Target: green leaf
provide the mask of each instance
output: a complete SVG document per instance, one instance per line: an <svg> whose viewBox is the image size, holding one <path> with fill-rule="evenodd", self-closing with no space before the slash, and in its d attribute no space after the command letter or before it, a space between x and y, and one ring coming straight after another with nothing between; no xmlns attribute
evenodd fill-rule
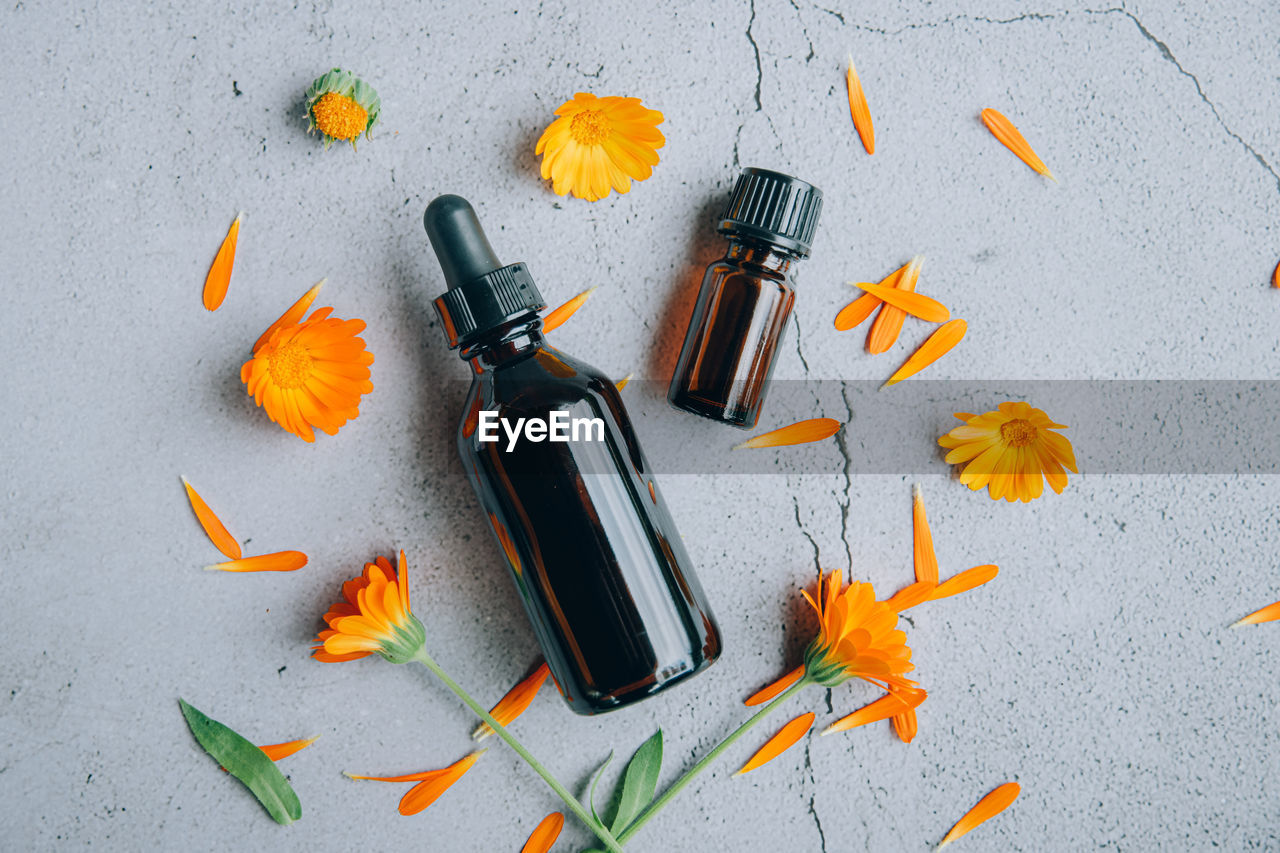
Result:
<svg viewBox="0 0 1280 853"><path fill-rule="evenodd" d="M180 698L181 710L192 733L201 746L225 769L244 784L278 823L286 826L301 817L299 798L281 772L262 750L225 725L210 718Z"/></svg>
<svg viewBox="0 0 1280 853"><path fill-rule="evenodd" d="M616 834L633 822L653 800L655 794L661 767L663 748L663 735L660 729L638 748L629 762L617 793L617 809L609 824L610 831Z"/></svg>
<svg viewBox="0 0 1280 853"><path fill-rule="evenodd" d="M596 788L604 771L611 762L615 752L611 751L594 774L588 798L593 817L598 821L604 823L597 812L595 805L595 794Z"/></svg>

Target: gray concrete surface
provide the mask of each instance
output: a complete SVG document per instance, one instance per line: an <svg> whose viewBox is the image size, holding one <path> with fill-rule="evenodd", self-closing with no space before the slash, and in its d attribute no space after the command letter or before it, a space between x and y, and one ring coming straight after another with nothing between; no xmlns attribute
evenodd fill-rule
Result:
<svg viewBox="0 0 1280 853"><path fill-rule="evenodd" d="M0 813L6 849L515 850L556 800L506 749L494 748L461 784L417 818L394 812L403 787L347 781L340 771L394 773L444 765L467 750L468 713L422 671L376 661L326 666L307 659L307 643L340 581L373 554L404 546L434 655L485 700L496 698L532 661L533 639L451 450L462 373L427 312L442 282L419 225L424 203L443 190L472 197L502 254L527 261L551 302L604 285L557 343L609 371L659 379L683 328L694 275L716 252L707 213L741 165L767 165L810 178L829 194L815 255L800 271L799 303L780 378L878 379L896 365L830 329L848 279L880 276L918 251L928 256L922 287L971 321L970 339L931 371L932 379L1275 378L1280 294L1265 286L1280 253L1280 15L1269 2L1079 4L790 2L509 6L478 4L9 4L0 15L0 51L5 57L2 277L3 649L0 664ZM733 780L742 746L635 839L637 850L925 851L985 791L1009 779L1024 786L1016 806L961 842L965 850L1280 849L1277 627L1228 631L1238 617L1277 598L1278 476L1078 476L1064 494L1024 506L998 505L955 484L920 434L930 515L943 573L993 560L1003 572L979 594L919 609L907 630L929 698L915 744L899 744L883 726L805 743L763 771ZM745 477L665 475L662 485L720 615L728 653L694 685L610 717L576 719L548 693L516 726L531 748L578 785L609 749L630 750L659 725L669 737L667 780L744 716L738 699L795 662L806 629L794 592L822 564L896 590L910 571L909 476L845 476L834 446L830 471ZM340 436L308 446L270 424L243 394L236 371L263 326L321 275L330 277L323 303L368 321L376 390ZM665 112L668 144L652 180L595 205L557 199L539 179L532 145L557 104L577 90L640 96ZM303 821L282 829L195 747L176 708L180 695L261 743L318 733L322 740L285 764L305 808ZM383 95L384 127L357 155L306 136L299 98L311 78L336 63L360 71ZM233 576L201 572L216 556L185 506L178 474L190 477L252 552L301 547L312 563L293 575ZM231 294L217 315L200 308L199 286L225 226L240 208L247 212ZM976 117L988 105L1012 116L1062 181L1040 180L989 137ZM879 153L866 158L848 121L841 78L847 53L856 55L876 120ZM849 685L800 700L825 722L873 696ZM1133 439L1160 451L1160 424L1137 423ZM571 823L562 850L589 840Z"/></svg>

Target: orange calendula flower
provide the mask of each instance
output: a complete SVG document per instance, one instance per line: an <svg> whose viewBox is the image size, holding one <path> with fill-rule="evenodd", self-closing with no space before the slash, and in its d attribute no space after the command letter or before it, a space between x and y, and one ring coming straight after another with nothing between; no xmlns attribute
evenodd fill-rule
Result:
<svg viewBox="0 0 1280 853"><path fill-rule="evenodd" d="M820 625L819 635L810 643L805 653L806 676L824 686L833 687L853 677L860 678L887 690L893 685L911 690L917 685L903 676L914 669L905 633L897 629L898 611L887 604L876 600L873 585L857 581L844 588L841 571L836 570L827 575L825 588L820 578L816 599L805 590L801 593L817 613Z"/></svg>
<svg viewBox="0 0 1280 853"><path fill-rule="evenodd" d="M306 94L306 105L310 131L320 131L326 149L336 140L349 141L355 150L357 137L362 133L368 138L379 119L381 104L377 92L369 85L349 71L335 68L313 81Z"/></svg>
<svg viewBox="0 0 1280 853"><path fill-rule="evenodd" d="M239 231L243 213L239 213L233 221L208 271L202 295L202 301L205 308L210 311L216 311L225 299L233 269Z"/></svg>
<svg viewBox="0 0 1280 853"><path fill-rule="evenodd" d="M1020 795L1020 786L1016 783L1006 783L993 790L983 798L963 817L951 829L940 843L937 849L941 849L1007 808Z"/></svg>
<svg viewBox="0 0 1280 853"><path fill-rule="evenodd" d="M889 387L923 370L947 353L961 341L967 332L967 322L962 319L954 319L939 327L903 364L881 387Z"/></svg>
<svg viewBox="0 0 1280 853"><path fill-rule="evenodd" d="M578 93L556 110L557 119L548 126L536 144L535 154L542 155L541 172L543 179L551 179L554 193L562 196L569 193L588 201L597 201L615 190L620 193L629 192L631 181L648 179L659 160L657 150L665 145L665 137L656 127L665 120L661 112L645 108L639 99Z"/></svg>
<svg viewBox="0 0 1280 853"><path fill-rule="evenodd" d="M916 581L937 584L939 578L937 561L923 500L921 487L917 483L913 488L913 504L912 508L913 524L913 555Z"/></svg>
<svg viewBox="0 0 1280 853"><path fill-rule="evenodd" d="M314 427L334 436L347 421L358 416L361 397L373 390L369 367L375 359L358 335L366 327L363 320L346 320L330 317L332 309L326 307L313 312L306 321L276 328L241 369L241 378L257 405L264 408L272 421L308 442L314 442Z"/></svg>
<svg viewBox="0 0 1280 853"><path fill-rule="evenodd" d="M793 719L785 725L760 748L734 776L743 775L771 761L799 741L810 729L816 716L812 711Z"/></svg>
<svg viewBox="0 0 1280 853"><path fill-rule="evenodd" d="M190 504L200 524L215 547L231 560L239 560L243 554L238 541L231 535L218 517L185 478L181 477Z"/></svg>
<svg viewBox="0 0 1280 853"><path fill-rule="evenodd" d="M981 415L955 413L965 423L938 439L938 443L949 450L945 460L950 464L963 464L960 481L974 491L987 486L991 498L1027 502L1041 496L1045 479L1055 492L1060 494L1067 484L1066 470L1078 473L1073 450L1069 441L1054 430L1067 429L1065 425L1055 423L1042 411L1022 402L1004 402L995 410Z"/></svg>
<svg viewBox="0 0 1280 853"><path fill-rule="evenodd" d="M559 327L571 317L585 302L598 287L592 287L578 294L563 304L551 311L543 318L542 331L548 333Z"/></svg>
<svg viewBox="0 0 1280 853"><path fill-rule="evenodd" d="M545 817L534 830L522 848L520 853L547 853L558 839L564 823L564 815L559 812L553 812Z"/></svg>
<svg viewBox="0 0 1280 853"><path fill-rule="evenodd" d="M981 119L993 136L1036 172L1056 182L1056 177L1052 174L1019 131L1004 115L993 109L987 108L982 111Z"/></svg>
<svg viewBox="0 0 1280 853"><path fill-rule="evenodd" d="M869 156L874 154L875 148L874 129L865 94L851 54L848 58L848 65L846 75L846 82L849 106L853 122L865 149Z"/></svg>
<svg viewBox="0 0 1280 853"><path fill-rule="evenodd" d="M307 564L308 558L304 553L297 551L282 551L269 554L237 559L204 567L207 569L241 573L260 572L286 572L301 569Z"/></svg>
<svg viewBox="0 0 1280 853"><path fill-rule="evenodd" d="M318 661L333 662L357 659L376 652L393 663L408 663L421 650L425 641L425 631L421 623L411 612L405 555L401 550L397 566L394 570L386 557L380 557L365 565L362 575L343 584L343 600L333 605L323 617L329 628L321 631L317 638L320 645L313 647L313 655Z"/></svg>
<svg viewBox="0 0 1280 853"><path fill-rule="evenodd" d="M789 425L751 438L737 445L732 449L755 448L796 445L824 440L835 434L844 425L839 421L829 418L815 418Z"/></svg>
<svg viewBox="0 0 1280 853"><path fill-rule="evenodd" d="M512 688L490 711L490 715L500 724L505 727L519 717L530 705L549 675L549 666L543 661L532 673ZM472 739L478 741L494 734L494 729L483 721L472 733Z"/></svg>
<svg viewBox="0 0 1280 853"><path fill-rule="evenodd" d="M444 768L399 776L380 777L348 774L344 774L353 779L387 782L415 782L418 783L403 796L399 804L399 812L403 815L414 815L424 810L434 802L469 770L486 750L479 750L470 753L458 761Z"/></svg>
<svg viewBox="0 0 1280 853"><path fill-rule="evenodd" d="M907 313L897 306L885 304L881 308L879 313L872 325L867 337L866 348L870 354L877 354L887 351L896 342ZM913 258L906 268L897 278L895 288L904 292L913 292L917 286L924 258L918 255Z"/></svg>
<svg viewBox="0 0 1280 853"><path fill-rule="evenodd" d="M1276 602L1261 609L1256 611L1233 624L1232 627L1236 627L1253 624L1260 624L1273 621L1280 620L1280 602Z"/></svg>

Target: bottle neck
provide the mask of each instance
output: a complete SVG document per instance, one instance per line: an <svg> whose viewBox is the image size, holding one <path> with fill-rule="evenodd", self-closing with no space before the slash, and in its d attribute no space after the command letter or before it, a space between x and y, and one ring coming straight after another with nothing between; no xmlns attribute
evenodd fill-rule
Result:
<svg viewBox="0 0 1280 853"><path fill-rule="evenodd" d="M469 363L474 373L479 374L496 368L506 363L523 358L544 345L545 340L541 330L542 318L536 314L530 319L522 319L497 327L461 349L460 357Z"/></svg>
<svg viewBox="0 0 1280 853"><path fill-rule="evenodd" d="M797 259L794 254L775 245L762 241L737 238L732 240L725 258L744 267L752 267L782 276L789 275L791 264Z"/></svg>

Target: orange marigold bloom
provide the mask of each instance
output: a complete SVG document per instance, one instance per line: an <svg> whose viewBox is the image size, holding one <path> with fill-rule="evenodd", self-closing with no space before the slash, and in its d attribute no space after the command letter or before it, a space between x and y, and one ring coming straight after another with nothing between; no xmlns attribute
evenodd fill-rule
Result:
<svg viewBox="0 0 1280 853"><path fill-rule="evenodd" d="M938 439L938 443L949 450L945 460L950 464L965 464L959 480L974 491L987 486L991 499L1028 502L1041 496L1045 479L1056 493L1061 493L1067 484L1066 470L1078 473L1072 446L1066 438L1053 430L1067 429L1065 425L1055 423L1042 411L1022 402L1004 402L995 410L981 415L955 413L965 423Z"/></svg>
<svg viewBox="0 0 1280 853"><path fill-rule="evenodd" d="M579 93L556 109L557 118L546 129L536 144L535 155L542 155L541 176L552 181L553 191L558 195L572 194L588 201L597 201L615 190L620 193L629 192L631 181L648 179L659 160L657 150L665 145L665 137L656 127L665 119L661 112L645 108L638 98L600 97L586 93Z"/></svg>
<svg viewBox="0 0 1280 853"><path fill-rule="evenodd" d="M343 584L343 600L333 605L323 617L329 628L319 633L313 655L316 659L327 662L354 660L376 652L393 663L406 663L413 659L425 641L425 631L420 621L411 613L406 560L402 549L397 567L393 569L388 559L380 556L365 565L362 575Z"/></svg>
<svg viewBox="0 0 1280 853"><path fill-rule="evenodd" d="M358 416L361 396L373 390L369 367L375 359L358 335L366 327L363 320L344 320L330 317L333 308L320 308L302 323L277 328L241 370L241 378L256 404L264 408L272 421L309 442L314 441L314 426L333 436L348 421Z"/></svg>
<svg viewBox="0 0 1280 853"><path fill-rule="evenodd" d="M857 581L844 588L841 571L837 570L827 575L825 590L820 578L816 601L806 590L801 592L818 615L821 631L807 648L805 655L806 675L824 686L835 686L852 677L861 678L888 690L891 685L910 689L916 685L902 676L914 669L905 633L897 629L898 612L887 604L876 600L873 584Z"/></svg>

